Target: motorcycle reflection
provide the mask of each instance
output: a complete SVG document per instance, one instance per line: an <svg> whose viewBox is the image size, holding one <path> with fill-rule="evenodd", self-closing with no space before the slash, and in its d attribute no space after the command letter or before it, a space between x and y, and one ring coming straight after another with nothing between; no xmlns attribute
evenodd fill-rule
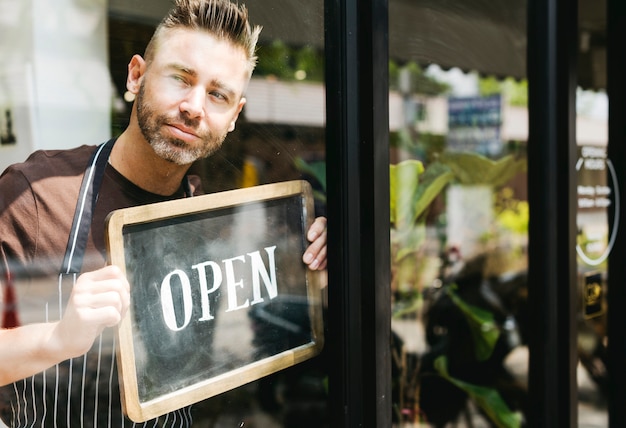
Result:
<svg viewBox="0 0 626 428"><path fill-rule="evenodd" d="M466 263L447 263L438 281L424 291L424 311L423 319L426 341L428 348L424 354L407 356L394 360L394 379L403 374L413 378L414 397L405 398L411 388L394 388L394 404L400 401L399 394L405 394L404 402L414 400L414 411L419 411L421 419L436 427L441 427L464 418L468 421L467 426L473 426L469 413L469 394L450 381L450 378L473 385L497 390L500 396L511 412L519 412L524 416L528 407L526 380L515 376L507 366L506 361L512 350L521 345L527 345L529 313L527 294L527 271L502 276L488 277L483 276L486 257L480 256ZM578 355L581 367L585 369L600 393L606 395L607 380L606 365L605 323L603 317L586 320L580 311L578 330ZM493 322L500 333L488 358L478 358L476 339L471 330L467 314L459 303L493 314ZM400 337L393 335L392 351L398 356L403 343ZM441 356L446 358L448 378L442 375L437 363ZM493 422L493 414L489 415L479 406L475 406L489 424L497 425ZM402 420L402 412L396 412L395 420Z"/></svg>
<svg viewBox="0 0 626 428"><path fill-rule="evenodd" d="M422 410L429 415L429 420L437 426L448 421L451 407L458 409L457 414L466 409L467 394L440 376L427 376L432 373L434 360L440 355L447 355L449 376L474 385L484 386L496 389L510 410L519 410L525 414L527 397L525 387L509 371L505 365L505 359L514 348L525 342L526 333L524 328L527 315L526 296L527 274L524 272L502 277L483 278L483 270L485 257L481 256L467 263L459 272L447 277L439 288L432 288L428 299L430 303L425 320L426 339L431 350L424 356L421 367L422 377L420 403ZM470 330L466 317L444 289L453 283L457 286L455 292L463 302L491 313L500 334L489 357L483 360L477 358L476 343ZM442 407L435 401L436 395L443 394L448 398L450 407L444 413L437 409Z"/></svg>
<svg viewBox="0 0 626 428"><path fill-rule="evenodd" d="M414 364L413 384L417 392L413 398L421 419L436 427L441 427L465 417L469 426L473 426L470 419L468 403L470 398L467 392L451 382L449 378L476 386L496 389L511 411L519 411L524 414L527 404L526 386L507 369L505 361L511 350L525 342L528 311L526 295L527 276L525 272L504 276L487 278L483 277L485 258L481 256L465 263L446 263L446 274L442 273L440 280L424 291L424 312L423 321L428 349L424 354L410 356L404 359L404 364ZM488 358L478 356L477 344L466 315L458 303L458 299L466 304L493 314L493 322L500 333ZM446 357L448 378L441 376L441 372L437 367L437 360ZM393 347L397 352L403 341L396 335L392 335ZM394 363L394 377L407 368ZM393 391L396 395L409 392L406 388L401 393L397 388ZM488 423L492 420L479 408ZM396 421L403 416L396 413Z"/></svg>

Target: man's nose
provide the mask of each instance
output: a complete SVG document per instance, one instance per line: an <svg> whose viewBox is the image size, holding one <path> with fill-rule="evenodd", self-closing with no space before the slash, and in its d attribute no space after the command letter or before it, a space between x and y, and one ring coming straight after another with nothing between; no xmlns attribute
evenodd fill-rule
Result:
<svg viewBox="0 0 626 428"><path fill-rule="evenodd" d="M191 87L186 96L180 104L180 108L181 112L186 113L190 118L194 118L203 117L206 97L204 89L200 87Z"/></svg>

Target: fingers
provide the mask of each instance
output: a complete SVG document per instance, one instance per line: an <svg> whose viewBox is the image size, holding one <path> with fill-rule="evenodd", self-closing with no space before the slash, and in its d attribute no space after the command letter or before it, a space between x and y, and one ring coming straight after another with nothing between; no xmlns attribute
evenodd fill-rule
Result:
<svg viewBox="0 0 626 428"><path fill-rule="evenodd" d="M77 294L83 296L88 295L93 297L110 292L118 293L121 299L126 302L129 300L129 292L130 288L129 284L121 270L115 266L107 266L107 267L94 271L82 274L77 280L73 290Z"/></svg>
<svg viewBox="0 0 626 428"><path fill-rule="evenodd" d="M130 305L130 295L128 282L120 269L114 266L108 266L101 269L80 275L75 284L63 317L56 330L56 339L74 356L80 355L88 350L97 336L107 327L115 326L123 319Z"/></svg>
<svg viewBox="0 0 626 428"><path fill-rule="evenodd" d="M327 225L327 219L324 217L319 217L314 220L307 233L307 239L311 242L313 242L324 234L325 237Z"/></svg>
<svg viewBox="0 0 626 428"><path fill-rule="evenodd" d="M79 322L93 323L102 325L108 327L115 325L122 319L126 312L128 306L124 301L124 296L114 290L109 292L89 293L77 293L74 298L73 303L76 315L79 317Z"/></svg>
<svg viewBox="0 0 626 428"><path fill-rule="evenodd" d="M321 270L325 269L327 265L326 252L326 248L325 244L317 253L313 245L313 243L306 251L303 257L303 261L308 265L309 269L314 270Z"/></svg>
<svg viewBox="0 0 626 428"><path fill-rule="evenodd" d="M304 263L312 270L321 270L326 268L327 262L326 258L327 256L327 221L325 217L317 217L307 232L307 238L311 243L304 253L303 258Z"/></svg>
<svg viewBox="0 0 626 428"><path fill-rule="evenodd" d="M107 267L81 275L78 279L73 290L74 297L73 301L78 307L83 308L99 309L104 308L113 308L123 316L127 310L130 304L130 287L126 278L120 269L115 266L107 266Z"/></svg>
<svg viewBox="0 0 626 428"><path fill-rule="evenodd" d="M78 279L74 287L72 295L71 304L92 322L98 322L99 316L104 317L101 322L109 326L113 325L120 320L125 314L130 304L129 284L120 269L115 266L106 266L108 267L81 275ZM84 312L89 310L98 311L91 314Z"/></svg>
<svg viewBox="0 0 626 428"><path fill-rule="evenodd" d="M128 291L130 287L124 275L121 270L116 265L110 265L103 268L80 275L77 281L77 285L83 283L81 282L90 281L96 283L103 282L109 280L120 281L120 285Z"/></svg>

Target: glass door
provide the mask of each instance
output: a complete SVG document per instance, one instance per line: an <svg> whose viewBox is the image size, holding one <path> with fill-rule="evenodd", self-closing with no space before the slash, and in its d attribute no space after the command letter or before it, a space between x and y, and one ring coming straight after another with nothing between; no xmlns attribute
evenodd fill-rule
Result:
<svg viewBox="0 0 626 428"><path fill-rule="evenodd" d="M536 95L543 83L535 70L528 78L527 67L557 67L561 77L572 72L568 56L552 63L535 50L546 32L555 31L556 21L547 21L536 2L523 1L500 3L460 2L390 2L390 100L392 356L393 419L396 426L480 426L486 422L500 426L519 426L532 420L537 408L532 390L561 396L562 402L549 404L582 426L607 423L607 260L616 239L616 172L607 154L608 121L606 87L602 70L604 11L600 4L581 1L578 11L564 7L561 16L568 16L566 28L574 22L581 41L573 54L566 38L558 38L561 52L578 56L578 80L571 85L551 80L550 94ZM535 203L536 224L556 230L549 215L537 214L549 193L555 197L546 205L548 212L558 205L570 213L560 221L562 232L532 235L528 227ZM561 97L554 114L561 115L547 140L530 126L545 111L551 95ZM547 172L543 181L529 175L547 162L569 163L564 153L571 150L569 173ZM561 371L553 385L544 372L552 363ZM560 341L537 346L537 331L543 339L558 336ZM544 143L556 147L554 152L537 150ZM541 57L537 62L526 65L527 54ZM534 100L529 103L529 85L535 84ZM569 218L579 233L575 235L566 227ZM560 267L543 271L543 262Z"/></svg>

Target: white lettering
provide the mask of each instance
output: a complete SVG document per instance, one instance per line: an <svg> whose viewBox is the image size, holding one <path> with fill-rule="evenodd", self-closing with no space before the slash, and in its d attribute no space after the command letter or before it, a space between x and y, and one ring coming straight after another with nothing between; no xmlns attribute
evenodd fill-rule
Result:
<svg viewBox="0 0 626 428"><path fill-rule="evenodd" d="M191 269L196 270L198 275L198 290L201 315L197 321L210 321L215 319L215 308L211 307L211 294L217 298L221 295L220 290L224 281L226 285L227 312L244 309L264 301L263 292L263 286L268 299L275 299L278 295L278 286L275 255L276 245L264 248L267 255L267 266L260 251L256 251L228 259L222 260L224 272L220 263L208 260L191 265ZM192 292L191 280L185 271L181 269L175 269L166 275L161 284L160 294L162 313L166 326L173 331L180 331L187 327L191 321L195 296ZM241 298L242 289L246 291L246 295L252 294L252 300L248 298L240 304L238 298L238 292ZM245 267L248 258L250 259L249 270L250 276L243 274L241 266ZM251 284L243 283L250 278Z"/></svg>
<svg viewBox="0 0 626 428"><path fill-rule="evenodd" d="M245 259L243 255L229 259L223 260L224 265L225 263L226 275L226 279L228 304L228 308L225 312L230 312L236 310L245 308L249 306L249 302L248 298L242 305L237 306L237 287L243 288L243 280L236 281L235 276L233 262L238 261L245 263Z"/></svg>
<svg viewBox="0 0 626 428"><path fill-rule="evenodd" d="M605 208L610 206L611 204L611 203L610 199L606 198L597 198L595 201L595 205L596 207Z"/></svg>
<svg viewBox="0 0 626 428"><path fill-rule="evenodd" d="M274 252L276 246L264 248L268 255L269 261L270 274L269 275L258 250L247 255L251 258L252 277L253 283L253 298L252 305L263 302L263 298L261 297L260 278L262 279L270 299L274 299L278 293L277 288Z"/></svg>
<svg viewBox="0 0 626 428"><path fill-rule="evenodd" d="M589 208L594 207L594 199L588 198L579 198L578 201L578 207L581 208Z"/></svg>
<svg viewBox="0 0 626 428"><path fill-rule="evenodd" d="M578 193L579 195L592 196L594 196L594 190L593 186L584 186L580 185L577 187Z"/></svg>
<svg viewBox="0 0 626 428"><path fill-rule="evenodd" d="M596 185L595 188L598 195L606 196L611 194L611 190L610 187L606 186L604 186Z"/></svg>
<svg viewBox="0 0 626 428"><path fill-rule="evenodd" d="M605 163L604 159L588 158L589 159L585 159L584 163L585 169L590 170L604 170L605 168Z"/></svg>
<svg viewBox="0 0 626 428"><path fill-rule="evenodd" d="M168 274L163 280L161 286L161 300L163 316L167 327L174 331L179 331L186 327L191 319L192 309L192 301L190 281L184 271L177 269ZM171 279L174 275L178 276L180 280L181 288L183 299L183 304L184 320L182 325L178 326L177 324L171 285Z"/></svg>
<svg viewBox="0 0 626 428"><path fill-rule="evenodd" d="M217 291L221 284L222 280L222 275L221 270L218 264L212 261L207 261L192 266L192 268L198 270L201 294L200 292L201 302L202 316L198 321L205 321L214 319L214 315L211 315L209 299L209 294ZM209 266L212 270L213 276L213 284L209 290L208 286L205 267Z"/></svg>

